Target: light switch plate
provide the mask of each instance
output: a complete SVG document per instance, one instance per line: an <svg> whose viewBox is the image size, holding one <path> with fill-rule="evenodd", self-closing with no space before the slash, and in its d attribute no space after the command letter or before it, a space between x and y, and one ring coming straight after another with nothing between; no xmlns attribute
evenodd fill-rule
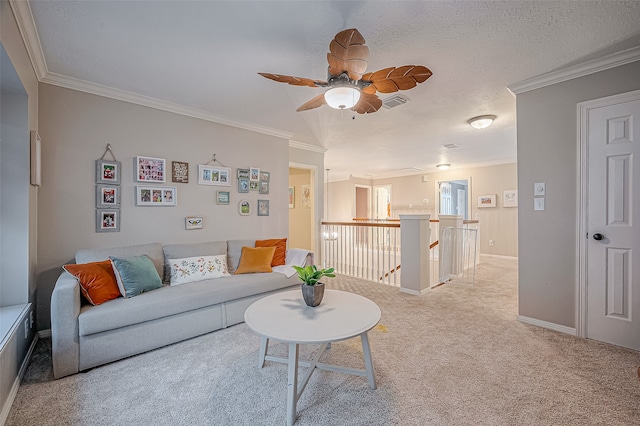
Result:
<svg viewBox="0 0 640 426"><path fill-rule="evenodd" d="M543 198L534 198L534 210L537 211L541 211L545 210L545 199Z"/></svg>
<svg viewBox="0 0 640 426"><path fill-rule="evenodd" d="M546 189L546 184L543 182L539 182L541 183L534 183L534 196L540 196L545 195Z"/></svg>

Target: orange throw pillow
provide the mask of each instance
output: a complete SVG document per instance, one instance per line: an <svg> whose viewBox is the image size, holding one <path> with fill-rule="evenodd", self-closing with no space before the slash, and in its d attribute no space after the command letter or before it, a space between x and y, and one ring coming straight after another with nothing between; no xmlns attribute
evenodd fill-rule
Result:
<svg viewBox="0 0 640 426"><path fill-rule="evenodd" d="M271 264L271 266L278 266L286 264L286 247L287 237L282 239L277 239L257 240L255 244L256 247L271 247L275 246L276 248Z"/></svg>
<svg viewBox="0 0 640 426"><path fill-rule="evenodd" d="M63 269L78 278L82 294L92 305L98 305L110 300L117 298L121 295L116 280L112 265L110 260L89 263L83 264L72 264L64 265Z"/></svg>
<svg viewBox="0 0 640 426"><path fill-rule="evenodd" d="M274 247L254 248L243 246L239 265L235 273L236 274L272 272L271 264L276 248Z"/></svg>

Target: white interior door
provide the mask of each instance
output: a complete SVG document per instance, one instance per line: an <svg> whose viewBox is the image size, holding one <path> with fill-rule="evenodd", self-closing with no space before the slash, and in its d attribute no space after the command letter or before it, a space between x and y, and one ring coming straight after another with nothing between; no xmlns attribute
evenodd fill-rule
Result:
<svg viewBox="0 0 640 426"><path fill-rule="evenodd" d="M640 99L612 105L589 109L588 116L587 151L588 158L587 181L587 237L586 337L634 349L640 351L640 169L633 162L640 160Z"/></svg>
<svg viewBox="0 0 640 426"><path fill-rule="evenodd" d="M449 182L441 182L439 188L439 199L440 205L439 214L445 215L449 215L453 214L452 201L451 186Z"/></svg>

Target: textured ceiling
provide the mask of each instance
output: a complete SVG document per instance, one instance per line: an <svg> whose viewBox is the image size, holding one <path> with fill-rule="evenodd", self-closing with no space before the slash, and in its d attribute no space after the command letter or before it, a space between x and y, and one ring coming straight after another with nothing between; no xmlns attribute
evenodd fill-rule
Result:
<svg viewBox="0 0 640 426"><path fill-rule="evenodd" d="M604 54L640 45L640 1L631 1L331 1L29 1L48 73L72 81L87 82L189 107L236 122L248 123L291 133L294 141L326 148L325 164L334 180L351 175L377 177L411 173L405 169L418 168L422 174L435 170L435 165L444 161L456 168L514 162L516 157L515 100L506 86ZM362 33L370 50L368 71L410 64L423 65L433 70L433 77L412 90L400 92L411 100L405 105L363 116L326 107L298 113L295 108L323 91L319 88L295 87L261 78L258 71L326 80L328 43L339 30L354 27ZM472 129L465 120L481 114L497 114L496 124L482 131ZM448 151L441 145L455 142L459 147Z"/></svg>

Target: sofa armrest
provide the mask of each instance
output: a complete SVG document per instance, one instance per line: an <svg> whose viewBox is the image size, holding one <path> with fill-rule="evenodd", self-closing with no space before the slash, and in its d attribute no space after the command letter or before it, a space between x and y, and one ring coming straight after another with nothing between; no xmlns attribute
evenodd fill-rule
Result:
<svg viewBox="0 0 640 426"><path fill-rule="evenodd" d="M81 307L80 290L77 278L67 272L63 272L58 278L53 291L51 301L51 323L53 364L54 378L60 378L78 372L79 364L79 330L78 319Z"/></svg>

